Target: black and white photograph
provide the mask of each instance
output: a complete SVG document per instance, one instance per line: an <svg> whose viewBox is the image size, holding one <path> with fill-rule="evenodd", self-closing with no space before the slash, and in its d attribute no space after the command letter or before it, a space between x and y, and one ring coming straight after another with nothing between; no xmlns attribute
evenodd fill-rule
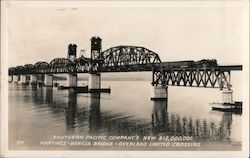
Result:
<svg viewBox="0 0 250 158"><path fill-rule="evenodd" d="M7 158L16 157L115 157L216 157L248 158L249 154L249 1L236 1L116 1L1 1L1 12L1 119L1 157Z"/></svg>

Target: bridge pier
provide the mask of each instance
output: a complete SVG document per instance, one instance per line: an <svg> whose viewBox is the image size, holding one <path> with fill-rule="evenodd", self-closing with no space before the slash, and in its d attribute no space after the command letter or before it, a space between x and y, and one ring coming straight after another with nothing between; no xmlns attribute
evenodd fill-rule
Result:
<svg viewBox="0 0 250 158"><path fill-rule="evenodd" d="M12 83L18 83L19 79L19 76L17 75L13 75L13 79Z"/></svg>
<svg viewBox="0 0 250 158"><path fill-rule="evenodd" d="M88 84L90 93L95 92L93 93L98 92L99 92L101 88L101 75L96 73L92 74L90 72L89 77L89 86Z"/></svg>
<svg viewBox="0 0 250 158"><path fill-rule="evenodd" d="M223 103L233 103L233 91L231 90L226 89L228 90L223 90L222 93L222 99Z"/></svg>
<svg viewBox="0 0 250 158"><path fill-rule="evenodd" d="M36 85L37 83L38 78L37 75L33 74L31 75L30 76L30 84L32 85Z"/></svg>
<svg viewBox="0 0 250 158"><path fill-rule="evenodd" d="M44 86L51 87L53 86L53 75L45 74L44 82Z"/></svg>
<svg viewBox="0 0 250 158"><path fill-rule="evenodd" d="M45 74L37 74L37 85L39 86L44 85Z"/></svg>
<svg viewBox="0 0 250 158"><path fill-rule="evenodd" d="M12 82L13 80L13 76L11 75L12 76L8 76L8 82Z"/></svg>
<svg viewBox="0 0 250 158"><path fill-rule="evenodd" d="M20 79L19 83L22 84L26 84L27 80L27 79L26 75L20 75Z"/></svg>
<svg viewBox="0 0 250 158"><path fill-rule="evenodd" d="M153 85L153 90L151 100L167 100L168 98L168 88L167 86L159 85Z"/></svg>
<svg viewBox="0 0 250 158"><path fill-rule="evenodd" d="M68 74L67 77L67 87L77 87L77 74Z"/></svg>

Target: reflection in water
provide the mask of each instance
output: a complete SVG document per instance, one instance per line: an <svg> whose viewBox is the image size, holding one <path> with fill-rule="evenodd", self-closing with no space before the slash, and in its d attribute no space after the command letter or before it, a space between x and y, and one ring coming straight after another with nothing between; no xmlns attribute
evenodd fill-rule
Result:
<svg viewBox="0 0 250 158"><path fill-rule="evenodd" d="M178 114L169 114L167 111L167 102L165 101L154 101L153 103L152 124L152 128L153 134L165 134L177 136L192 136L196 139L203 140L228 140L230 139L232 120L232 113L228 112L225 112L222 117L222 119L217 128L214 122L207 122L207 120L201 120L203 121L196 119L194 122L191 117L187 119L185 116L181 118Z"/></svg>
<svg viewBox="0 0 250 158"><path fill-rule="evenodd" d="M68 109L67 107L66 118L66 124L68 129L71 129L75 127L76 122L75 117L76 119L77 105L76 107L77 100L77 96L75 92L74 94L74 91L69 90L68 92L68 96L66 96L67 104L66 102Z"/></svg>
<svg viewBox="0 0 250 158"><path fill-rule="evenodd" d="M91 93L90 96L90 106L89 123L89 134L92 135L96 135L98 133L99 129L101 129L102 122L101 118L100 101L100 93Z"/></svg>
<svg viewBox="0 0 250 158"><path fill-rule="evenodd" d="M153 105L152 120L152 125L153 133L156 134L162 132L170 131L169 130L169 123L167 111L167 101L153 101Z"/></svg>
<svg viewBox="0 0 250 158"><path fill-rule="evenodd" d="M223 141L230 141L231 130L232 126L232 113L229 112L223 113L221 123L210 122L205 119L203 120L185 116L168 112L168 105L167 101L152 101L152 114L147 118L151 118L151 121L141 119L135 116L119 112L107 110L102 110L101 101L103 97L99 94L93 94L85 95L85 98L71 91L59 91L50 87L22 86L18 86L16 90L17 93L15 99L19 100L21 103L32 102L32 106L36 106L36 109L44 109L44 111L48 111L51 116L58 119L61 115L65 120L66 130L71 131L75 131L76 128L83 132L79 134L100 135L137 135L141 136L148 135L192 136L198 140Z"/></svg>
<svg viewBox="0 0 250 158"><path fill-rule="evenodd" d="M220 130L219 135L221 140L225 139L229 141L230 141L231 130L232 122L232 112L224 112L222 117L222 121L220 123L219 130L220 128L219 132Z"/></svg>
<svg viewBox="0 0 250 158"><path fill-rule="evenodd" d="M100 100L101 96L97 93L92 93L94 94L90 94L90 100L89 121L89 133L87 134L94 135L103 135L104 133L108 135L144 135L142 134L148 131L145 127L144 129L145 124L139 121L140 120L136 120L130 119L133 117L131 116L126 116L126 114L120 113L111 113L106 111L102 112L101 109Z"/></svg>
<svg viewBox="0 0 250 158"><path fill-rule="evenodd" d="M52 89L53 91L52 87L44 87L44 93L46 93L42 96L46 98L44 98L46 104L50 105L53 104L53 93Z"/></svg>

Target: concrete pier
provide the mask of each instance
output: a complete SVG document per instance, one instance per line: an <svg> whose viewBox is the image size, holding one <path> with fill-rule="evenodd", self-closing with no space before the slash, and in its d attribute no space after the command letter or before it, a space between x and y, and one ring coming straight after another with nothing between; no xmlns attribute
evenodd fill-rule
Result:
<svg viewBox="0 0 250 158"><path fill-rule="evenodd" d="M19 79L19 76L17 75L13 75L13 79L12 83L18 83Z"/></svg>
<svg viewBox="0 0 250 158"><path fill-rule="evenodd" d="M167 86L155 85L154 84L152 94L151 96L151 100L167 100L168 98L168 88Z"/></svg>
<svg viewBox="0 0 250 158"><path fill-rule="evenodd" d="M22 84L26 84L27 80L27 79L26 75L20 75L20 79L19 83Z"/></svg>
<svg viewBox="0 0 250 158"><path fill-rule="evenodd" d="M38 81L37 75L32 74L31 76L30 74L30 84L32 85L36 85L37 83L37 79Z"/></svg>
<svg viewBox="0 0 250 158"><path fill-rule="evenodd" d="M99 90L101 87L101 78L100 74L89 74L89 90Z"/></svg>
<svg viewBox="0 0 250 158"><path fill-rule="evenodd" d="M77 74L68 74L67 77L67 85L65 86L70 87L77 87Z"/></svg>
<svg viewBox="0 0 250 158"><path fill-rule="evenodd" d="M53 75L45 74L44 82L44 86L52 87L53 85Z"/></svg>
<svg viewBox="0 0 250 158"><path fill-rule="evenodd" d="M231 90L223 90L222 93L222 102L225 103L233 103L233 91Z"/></svg>
<svg viewBox="0 0 250 158"><path fill-rule="evenodd" d="M13 76L11 75L12 76L8 76L8 82L12 82L13 80Z"/></svg>

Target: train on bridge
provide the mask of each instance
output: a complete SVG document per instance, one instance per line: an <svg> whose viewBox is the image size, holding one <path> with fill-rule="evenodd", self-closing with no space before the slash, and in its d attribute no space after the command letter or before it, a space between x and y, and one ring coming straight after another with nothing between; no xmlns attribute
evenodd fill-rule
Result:
<svg viewBox="0 0 250 158"><path fill-rule="evenodd" d="M164 62L160 63L160 66L170 68L195 68L210 67L214 67L218 66L217 60L215 59L203 59L198 61L190 60L182 61L168 62Z"/></svg>

